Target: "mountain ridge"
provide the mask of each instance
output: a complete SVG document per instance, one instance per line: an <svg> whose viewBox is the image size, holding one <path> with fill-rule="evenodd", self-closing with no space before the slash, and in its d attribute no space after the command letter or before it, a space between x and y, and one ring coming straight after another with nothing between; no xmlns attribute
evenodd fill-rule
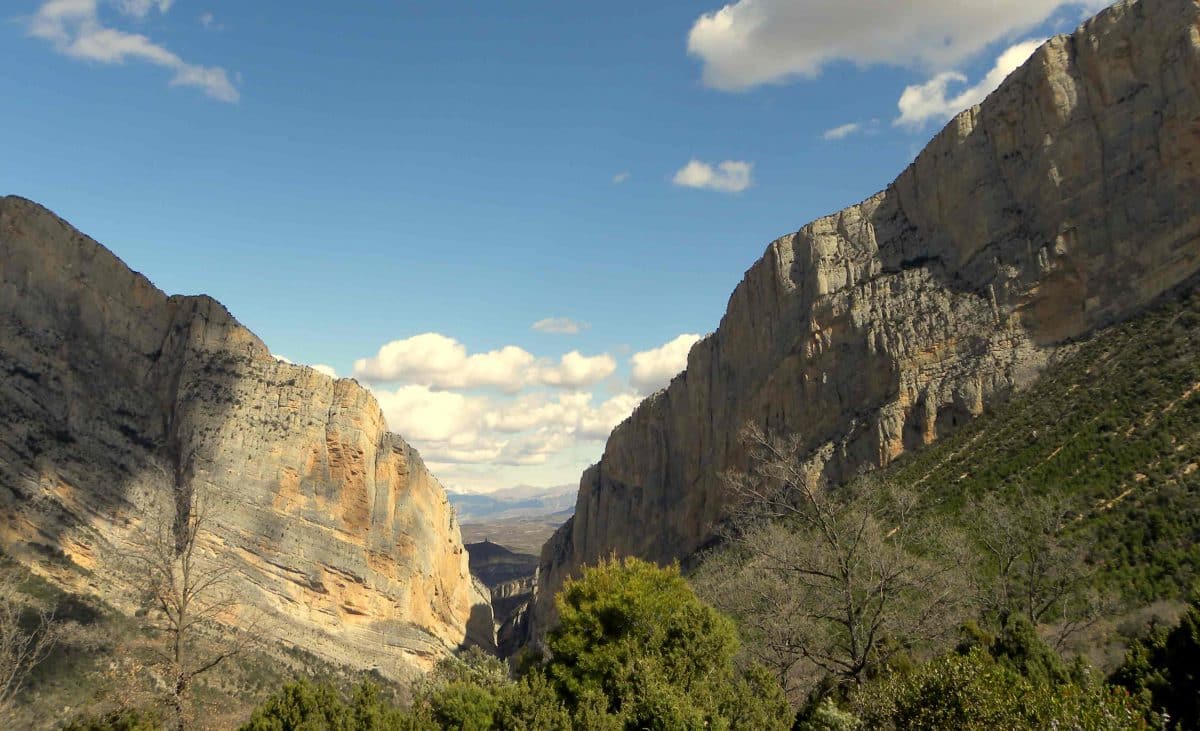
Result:
<svg viewBox="0 0 1200 731"><path fill-rule="evenodd" d="M1073 34L1053 37L981 104L955 117L885 191L774 241L734 291L718 329L691 349L686 369L612 432L601 460L582 475L575 515L544 546L526 638L535 638L554 623L553 594L579 567L614 552L667 563L703 547L729 507L720 487L720 473L747 465L736 435L747 423L806 436L806 466L813 481L834 484L936 440L983 412L984 405L1034 381L1058 347L1132 315L1200 270L1200 215L1194 197L1200 178L1200 10L1193 0L1124 0L1087 21Z"/></svg>
<svg viewBox="0 0 1200 731"><path fill-rule="evenodd" d="M278 621L277 636L335 662L400 672L426 666L465 641L490 644L488 598L470 577L458 527L441 486L412 447L388 429L375 397L351 379L334 380L310 368L282 363L222 305L209 296L168 296L106 249L45 208L22 197L0 197L0 369L10 375L0 385L0 410L10 416L0 430L0 549L64 589L96 594L131 612L137 580L120 570L118 557L165 499L190 501L199 491L227 507L205 548L236 557L239 594Z"/></svg>
<svg viewBox="0 0 1200 731"><path fill-rule="evenodd" d="M576 490L574 484L542 488L533 488L526 486L519 486L486 493L471 493L448 490L447 495L461 522L528 517L539 517L573 509Z"/></svg>

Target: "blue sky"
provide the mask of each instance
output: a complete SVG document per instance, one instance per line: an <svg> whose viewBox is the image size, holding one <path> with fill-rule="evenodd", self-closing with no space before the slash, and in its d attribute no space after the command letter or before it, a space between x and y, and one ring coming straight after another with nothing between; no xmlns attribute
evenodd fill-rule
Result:
<svg viewBox="0 0 1200 731"><path fill-rule="evenodd" d="M606 431L682 364L693 337L715 329L732 288L771 240L882 189L952 114L983 97L1048 34L1073 29L1100 0L933 0L904 4L870 0L741 0L735 3L385 2L182 0L7 0L0 17L0 130L8 142L0 169L0 193L19 194L47 205L171 293L207 293L219 299L279 355L358 378L376 391L392 425L418 446L447 486L473 490L572 482L601 452Z"/></svg>

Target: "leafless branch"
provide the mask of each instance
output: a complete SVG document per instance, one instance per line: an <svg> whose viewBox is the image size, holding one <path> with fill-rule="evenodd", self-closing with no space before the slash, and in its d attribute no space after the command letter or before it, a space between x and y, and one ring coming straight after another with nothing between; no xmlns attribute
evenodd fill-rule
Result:
<svg viewBox="0 0 1200 731"><path fill-rule="evenodd" d="M17 579L11 575L5 575L0 581L0 720L5 720L11 715L15 698L23 687L30 673L51 651L59 639L61 625L55 620L53 611L24 605L18 600L19 588Z"/></svg>
<svg viewBox="0 0 1200 731"><path fill-rule="evenodd" d="M729 535L732 553L710 559L696 576L703 590L718 606L740 618L750 654L774 669L792 698L803 683L813 681L812 672L828 674L843 682L859 682L867 671L908 646L928 643L949 635L957 621L960 599L958 538L923 508L925 495L869 478L833 491L822 487L808 472L801 458L801 440L795 436L776 438L751 425L742 435L750 456L749 470L725 475L725 483L737 513ZM796 678L807 666L809 677Z"/></svg>

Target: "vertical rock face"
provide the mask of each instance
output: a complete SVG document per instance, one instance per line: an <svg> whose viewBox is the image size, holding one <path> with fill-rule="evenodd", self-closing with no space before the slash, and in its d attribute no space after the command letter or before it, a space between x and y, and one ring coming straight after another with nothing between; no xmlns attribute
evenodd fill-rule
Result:
<svg viewBox="0 0 1200 731"><path fill-rule="evenodd" d="M66 586L125 605L137 578L121 575L118 559L134 531L177 495L203 494L215 508L213 530L203 549L235 559L239 595L269 612L277 636L332 660L397 674L426 665L469 638L489 645L492 622L487 598L473 585L456 521L443 491L414 449L388 430L375 399L355 382L275 360L261 341L209 297L168 297L105 249L38 205L13 197L0 199L0 433L0 548Z"/></svg>
<svg viewBox="0 0 1200 731"><path fill-rule="evenodd" d="M835 483L865 467L877 467L978 415L989 401L1031 382L1060 345L1134 313L1162 293L1192 277L1200 267L1200 6L1192 0L1121 1L1068 36L1053 37L982 104L957 116L885 192L773 242L732 294L719 330L692 348L686 370L613 431L600 462L583 474L575 515L544 547L530 623L535 636L553 623L553 594L577 567L613 552L666 561L687 556L706 543L727 509L719 474L746 466L737 435L748 422L804 436L813 478Z"/></svg>

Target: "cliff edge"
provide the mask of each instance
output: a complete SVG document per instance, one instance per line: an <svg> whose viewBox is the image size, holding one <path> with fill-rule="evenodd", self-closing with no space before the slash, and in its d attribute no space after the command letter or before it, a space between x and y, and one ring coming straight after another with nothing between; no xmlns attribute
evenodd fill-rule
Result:
<svg viewBox="0 0 1200 731"><path fill-rule="evenodd" d="M105 249L44 208L19 197L0 198L0 428L0 549L69 590L99 595L122 609L131 609L138 577L122 574L120 558L140 526L153 519L166 500L202 494L217 507L214 530L202 549L234 560L238 593L246 604L266 610L274 637L338 663L377 668L388 676L427 666L463 642L491 643L491 606L471 580L459 530L442 487L403 438L389 432L374 396L350 379L332 379L307 367L280 362L215 300L205 296L167 296Z"/></svg>
<svg viewBox="0 0 1200 731"><path fill-rule="evenodd" d="M613 431L600 462L583 473L575 515L543 548L529 624L516 634L535 638L554 622L553 594L577 568L614 552L664 562L684 558L706 544L729 509L719 481L722 471L746 467L738 433L748 423L804 436L812 479L832 484L933 441L982 412L986 404L1033 382L1060 346L1133 314L1164 293L1190 280L1200 268L1200 8L1195 0L1126 0L1104 11L1073 33L1052 38L983 103L956 116L887 190L772 243L733 293L718 330L691 349L686 370Z"/></svg>

